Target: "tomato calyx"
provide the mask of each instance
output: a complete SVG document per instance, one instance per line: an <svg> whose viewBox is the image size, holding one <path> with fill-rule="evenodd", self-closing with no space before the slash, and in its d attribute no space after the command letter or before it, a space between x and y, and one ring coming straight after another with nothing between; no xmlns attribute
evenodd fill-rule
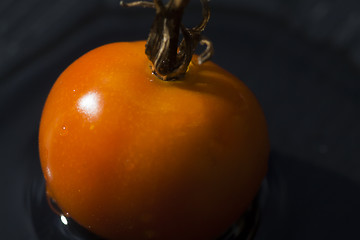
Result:
<svg viewBox="0 0 360 240"><path fill-rule="evenodd" d="M208 4L208 0L201 0L203 12L203 18L200 24L191 28L187 28L181 23L184 10L190 0L170 0L165 6L161 0L154 0L154 2L142 1L137 1L130 3L125 3L121 0L120 5L124 7L133 7L138 6L156 9L156 15L148 37L145 52L152 64L152 70L161 80L170 80L177 79L185 74L192 59L196 49L199 44L206 46L206 49L197 57L197 63L200 64L210 59L213 54L213 46L211 41L202 35L210 17L210 9ZM180 33L183 37L179 45Z"/></svg>

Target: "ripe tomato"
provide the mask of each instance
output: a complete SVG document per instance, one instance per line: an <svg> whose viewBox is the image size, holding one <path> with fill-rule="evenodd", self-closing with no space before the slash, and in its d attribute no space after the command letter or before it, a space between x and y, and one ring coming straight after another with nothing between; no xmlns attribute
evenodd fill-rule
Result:
<svg viewBox="0 0 360 240"><path fill-rule="evenodd" d="M144 42L108 44L91 51L77 60L64 71L53 86L45 105L40 125L39 144L42 169L46 179L48 195L54 199L65 214L100 236L110 239L138 240L143 239L188 239L214 239L225 231L247 208L257 192L266 172L269 145L265 120L258 102L246 86L235 77L210 61L200 65L191 64L185 78L174 81L162 81L152 74L149 61L144 54Z"/></svg>

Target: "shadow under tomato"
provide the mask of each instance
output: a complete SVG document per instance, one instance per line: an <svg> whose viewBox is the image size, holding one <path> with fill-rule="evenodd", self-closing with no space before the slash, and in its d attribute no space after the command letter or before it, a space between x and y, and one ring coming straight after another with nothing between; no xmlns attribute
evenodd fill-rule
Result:
<svg viewBox="0 0 360 240"><path fill-rule="evenodd" d="M291 240L345 239L351 239L359 234L357 228L359 221L360 209L359 205L360 199L360 186L345 177L309 164L300 159L272 152L270 156L269 171L267 176L268 192L261 214L260 224L254 240L277 239ZM99 239L99 238L82 229L74 222L69 222L71 226L65 229L61 222L59 216L52 212L47 203L44 190L44 184L40 169L37 169L32 190L30 209L32 224L36 231L39 239L53 239L57 240L68 239Z"/></svg>

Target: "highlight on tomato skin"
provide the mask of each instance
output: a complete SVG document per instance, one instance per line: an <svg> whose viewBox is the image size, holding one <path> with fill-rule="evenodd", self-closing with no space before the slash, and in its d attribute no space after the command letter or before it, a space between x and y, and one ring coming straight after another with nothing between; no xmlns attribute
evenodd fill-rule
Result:
<svg viewBox="0 0 360 240"><path fill-rule="evenodd" d="M176 81L162 81L152 74L149 61L143 53L145 42L136 42L108 44L91 51L72 63L58 78L47 99L42 116L39 135L40 160L47 185L48 195L53 198L64 213L92 232L107 239L175 239L214 239L228 229L243 213L253 200L266 173L269 143L265 119L260 106L253 94L241 81L212 62L207 62L201 65L192 64L183 79Z"/></svg>

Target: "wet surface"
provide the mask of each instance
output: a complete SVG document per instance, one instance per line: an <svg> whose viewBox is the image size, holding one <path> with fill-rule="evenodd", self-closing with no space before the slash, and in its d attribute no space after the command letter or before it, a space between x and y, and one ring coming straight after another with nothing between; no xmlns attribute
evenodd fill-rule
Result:
<svg viewBox="0 0 360 240"><path fill-rule="evenodd" d="M360 10L358 1L297 1L259 1L213 2L213 13L205 35L213 40L215 48L214 61L240 78L254 91L264 109L268 122L272 148L268 177L269 193L261 214L261 221L255 239L356 239L360 237L358 230L360 209L360 161L359 141L360 131L360 80L358 50L360 45L357 14ZM38 236L53 236L47 239L65 239L61 219L46 207L37 146L37 137L42 108L49 90L62 70L83 53L105 43L145 39L154 13L147 9L121 9L116 1L76 1L58 0L49 2L44 0L20 1L3 0L0 4L0 50L1 56L0 67L0 188L2 192L0 200L0 235L2 239L42 239ZM196 4L188 10L187 22L192 22L199 10ZM62 131L66 134L66 127Z"/></svg>

